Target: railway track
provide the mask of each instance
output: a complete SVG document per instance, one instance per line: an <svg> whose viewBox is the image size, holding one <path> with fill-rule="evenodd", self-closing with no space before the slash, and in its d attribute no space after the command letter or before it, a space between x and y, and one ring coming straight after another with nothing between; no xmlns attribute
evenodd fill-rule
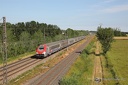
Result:
<svg viewBox="0 0 128 85"><path fill-rule="evenodd" d="M25 58L26 59L21 60L11 64L7 65L7 78L8 78L8 80L10 80L18 76L20 74L24 72L29 69L28 67L30 67L39 62L39 61L42 61L38 59L34 59L30 57L29 58ZM0 83L2 83L2 80L3 80L3 71L2 70L3 70L3 67L0 67ZM28 68L28 69L25 68ZM26 69L26 70L25 69Z"/></svg>
<svg viewBox="0 0 128 85"><path fill-rule="evenodd" d="M46 73L32 79L25 84L23 85L59 85L59 80L63 77L61 76L65 76L64 75L68 70L72 64L76 59L79 55L80 53L91 40L93 37L92 37L88 38L88 39L85 43L80 46L66 57L60 62L53 67L47 72Z"/></svg>
<svg viewBox="0 0 128 85"><path fill-rule="evenodd" d="M17 77L19 75L31 69L37 65L43 63L44 63L48 60L54 58L57 53L60 53L58 52L46 58L42 59L38 59L34 56L29 57L18 61L7 65L7 75L8 81L13 79ZM3 67L0 67L0 84L2 84L3 78Z"/></svg>
<svg viewBox="0 0 128 85"><path fill-rule="evenodd" d="M34 56L29 57L13 63L12 64L8 64L7 67L7 75L8 81L9 81L15 78L19 75L20 75L25 72L40 64L43 63L44 63L50 59L54 58L60 51L61 52L60 50L59 52L54 54L48 57L43 59L39 59ZM4 67L0 67L0 84L2 84L3 78L3 70L2 72L3 68Z"/></svg>

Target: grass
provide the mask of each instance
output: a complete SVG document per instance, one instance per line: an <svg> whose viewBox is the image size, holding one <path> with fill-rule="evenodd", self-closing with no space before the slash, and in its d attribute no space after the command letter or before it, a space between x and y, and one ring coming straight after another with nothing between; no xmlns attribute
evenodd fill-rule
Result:
<svg viewBox="0 0 128 85"><path fill-rule="evenodd" d="M29 52L24 54L18 55L20 56L11 57L7 59L8 64L22 59L33 55L35 54L35 51L31 52ZM0 66L1 66L3 61L2 56L0 59Z"/></svg>
<svg viewBox="0 0 128 85"><path fill-rule="evenodd" d="M93 55L94 51L93 53L94 50L93 50L95 46L93 46L94 44L94 42L93 42L89 44L84 50L80 56L81 57L78 57L76 61L70 69L64 78L60 81L60 85L86 85L84 84L88 85L91 85L92 79L93 70L94 62L94 53Z"/></svg>
<svg viewBox="0 0 128 85"><path fill-rule="evenodd" d="M110 63L111 67L113 70L113 76L115 76L120 85L128 85L128 81L127 83L128 79L128 40L116 40L116 41L112 43L112 48L111 49L107 54L108 62Z"/></svg>
<svg viewBox="0 0 128 85"><path fill-rule="evenodd" d="M102 78L103 82L103 84L106 85L115 85L115 84L119 82L117 81L115 81L113 73L114 74L116 74L111 72L114 72L111 65L110 66L110 62L108 62L108 61L105 56L101 55L101 59L102 63L101 62L102 66L103 80ZM109 66L107 66L108 64L109 63Z"/></svg>
<svg viewBox="0 0 128 85"><path fill-rule="evenodd" d="M127 51L128 45L128 40L115 40L112 44L112 46L110 50L111 51L108 51L106 55L102 57L101 56L102 61L103 75L103 83L106 85L128 85L128 81L127 83L128 77L128 69L127 71L128 67L128 63L127 65L128 59L128 49Z"/></svg>
<svg viewBox="0 0 128 85"><path fill-rule="evenodd" d="M114 39L115 39L118 40L116 39L124 40L128 40L128 37L126 36L124 37L114 37Z"/></svg>

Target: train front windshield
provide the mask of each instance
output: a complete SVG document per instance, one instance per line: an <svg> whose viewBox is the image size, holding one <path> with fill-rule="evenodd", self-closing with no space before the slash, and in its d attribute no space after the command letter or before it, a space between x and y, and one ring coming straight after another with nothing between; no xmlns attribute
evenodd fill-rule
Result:
<svg viewBox="0 0 128 85"><path fill-rule="evenodd" d="M38 49L43 50L44 48L44 46L42 45L38 47L40 48Z"/></svg>

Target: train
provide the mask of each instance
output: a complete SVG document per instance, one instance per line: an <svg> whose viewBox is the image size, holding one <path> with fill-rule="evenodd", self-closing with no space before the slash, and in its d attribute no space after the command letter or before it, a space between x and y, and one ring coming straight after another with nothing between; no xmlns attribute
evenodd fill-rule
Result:
<svg viewBox="0 0 128 85"><path fill-rule="evenodd" d="M75 43L84 39L85 37L86 36L82 36L74 38L73 38L61 40L59 41L48 43L39 45L36 49L36 56L42 57L46 57L56 52L69 46Z"/></svg>

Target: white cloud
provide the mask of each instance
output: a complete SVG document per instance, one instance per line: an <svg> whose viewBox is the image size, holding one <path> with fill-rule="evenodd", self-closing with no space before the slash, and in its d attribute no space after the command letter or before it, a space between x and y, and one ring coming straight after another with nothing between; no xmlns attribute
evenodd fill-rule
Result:
<svg viewBox="0 0 128 85"><path fill-rule="evenodd" d="M110 3L116 1L114 0L105 0L104 3Z"/></svg>
<svg viewBox="0 0 128 85"><path fill-rule="evenodd" d="M107 13L115 13L124 11L128 11L128 5L118 5L120 6L116 6L109 8L102 10Z"/></svg>
<svg viewBox="0 0 128 85"><path fill-rule="evenodd" d="M97 7L101 7L102 5L111 3L117 0L102 0L98 2L93 4L94 5L89 6L94 8Z"/></svg>

